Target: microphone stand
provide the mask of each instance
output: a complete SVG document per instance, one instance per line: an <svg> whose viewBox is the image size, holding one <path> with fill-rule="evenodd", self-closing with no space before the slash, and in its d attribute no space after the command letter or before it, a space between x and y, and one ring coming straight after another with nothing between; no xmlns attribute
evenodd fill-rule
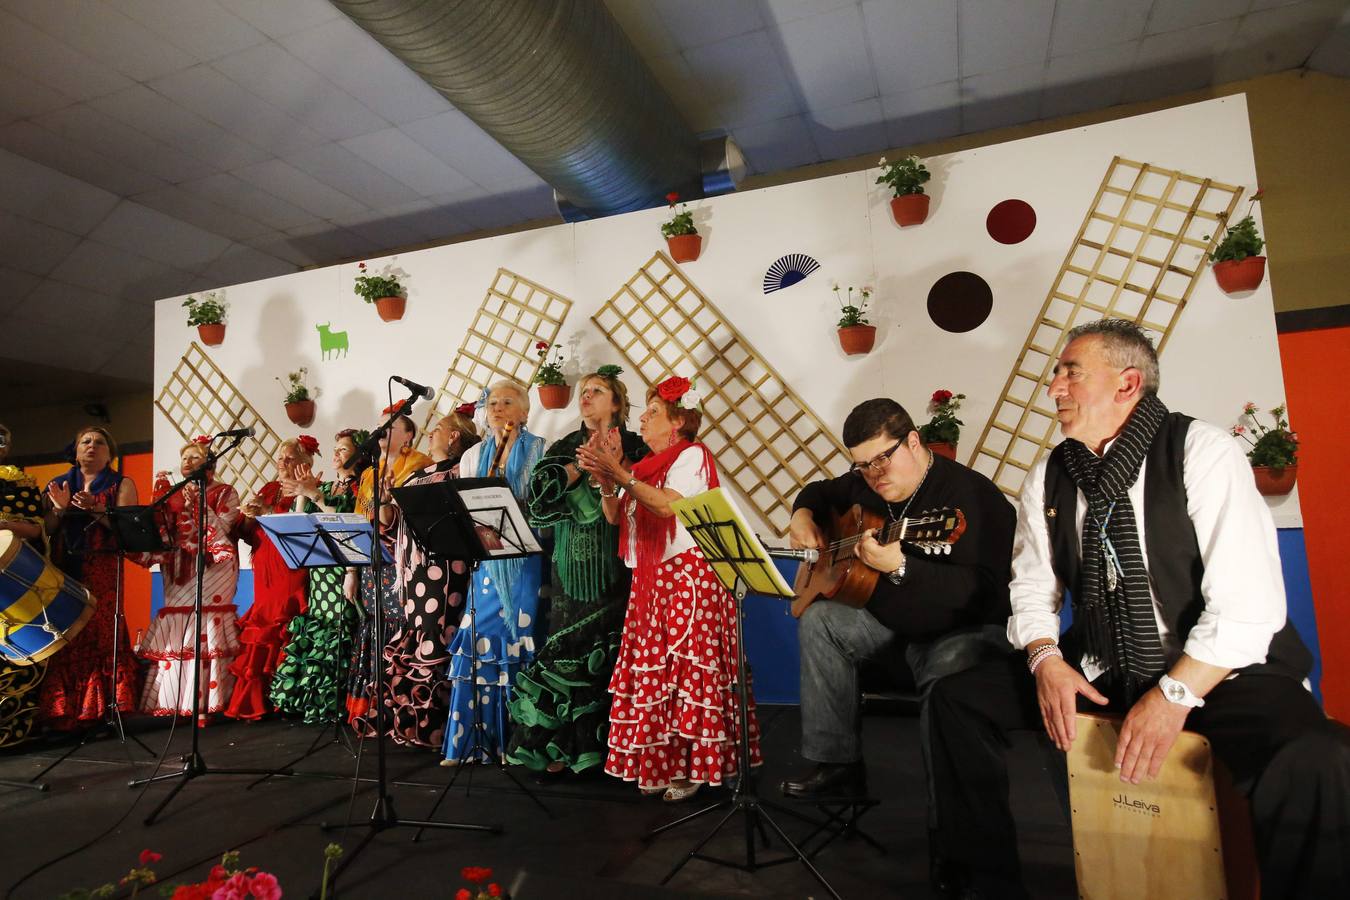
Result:
<svg viewBox="0 0 1350 900"><path fill-rule="evenodd" d="M366 824L367 830L351 853L345 853L330 877L328 884L334 887L338 878L378 834L389 829L406 826L437 829L500 833L502 826L406 819L396 814L387 776L383 651L385 643L384 614L381 598L384 554L379 531L384 475L389 462L387 454L380 454L379 442L388 433L396 419L410 413L417 393L394 408L386 421L373 432L357 453L375 461L372 496L373 529L371 547L371 569L375 601L372 617L372 635L367 657L371 670L372 707L375 712L375 730L377 769L376 786L377 798ZM349 821L341 824L322 824L322 830L344 829L353 824ZM360 781L359 757L354 779Z"/></svg>
<svg viewBox="0 0 1350 900"><path fill-rule="evenodd" d="M191 682L193 693L191 721L191 750L182 757L183 767L177 772L165 773L129 782L128 786L133 788L156 782L178 779L171 791L143 821L146 826L153 825L159 815L184 787L197 778L208 775L234 775L265 774L270 770L246 768L214 768L208 765L200 750L202 692L200 687L201 683L203 628L202 614L206 563L206 508L207 478L219 458L241 444L246 435L232 435L232 442L220 452L208 451L204 463L167 492L160 502L194 482L198 485L197 508L198 545L196 553L196 581L194 603L194 649Z"/></svg>

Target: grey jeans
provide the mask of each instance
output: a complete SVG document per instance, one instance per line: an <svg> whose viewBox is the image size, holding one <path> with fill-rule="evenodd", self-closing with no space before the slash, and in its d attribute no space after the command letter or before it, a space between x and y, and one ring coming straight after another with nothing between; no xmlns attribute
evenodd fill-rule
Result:
<svg viewBox="0 0 1350 900"><path fill-rule="evenodd" d="M807 608L799 623L802 753L805 758L822 763L849 763L862 759L858 677L857 664L881 654L898 636L865 610L820 600ZM924 643L910 642L904 653L924 701L934 681L1010 651L1003 626L986 625L960 629ZM925 768L928 762L926 702L921 703L920 732Z"/></svg>

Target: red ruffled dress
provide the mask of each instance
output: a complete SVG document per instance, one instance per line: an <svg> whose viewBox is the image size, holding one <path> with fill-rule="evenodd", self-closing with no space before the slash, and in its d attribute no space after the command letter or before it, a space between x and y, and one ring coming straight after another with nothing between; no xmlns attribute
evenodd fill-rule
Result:
<svg viewBox="0 0 1350 900"><path fill-rule="evenodd" d="M289 637L286 626L295 615L306 611L307 569L289 569L284 559L255 519L243 517L240 522L240 537L253 548L252 565L254 584L254 597L252 606L239 621L241 652L229 669L237 681L224 715L234 718L256 720L273 710L268 698L270 683ZM259 493L259 499L268 513L292 512L296 498L282 496L280 483L270 481Z"/></svg>
<svg viewBox="0 0 1350 900"><path fill-rule="evenodd" d="M626 495L622 507L620 547L634 575L618 658L609 687L613 697L605 772L650 790L668 787L675 778L716 786L737 775L739 732L736 619L734 600L721 584L677 518L659 518ZM642 481L692 497L719 484L713 458L703 444L683 442L659 454L649 456L632 468ZM752 695L749 706L751 765L760 765L759 732Z"/></svg>

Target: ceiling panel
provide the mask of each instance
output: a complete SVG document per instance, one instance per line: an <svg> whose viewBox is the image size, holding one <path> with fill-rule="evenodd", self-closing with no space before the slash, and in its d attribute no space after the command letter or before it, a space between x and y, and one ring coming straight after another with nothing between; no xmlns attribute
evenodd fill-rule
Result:
<svg viewBox="0 0 1350 900"><path fill-rule="evenodd" d="M762 31L687 51L686 58L706 88L710 107L725 125L747 124L777 119L800 112L801 105L766 34Z"/></svg>
<svg viewBox="0 0 1350 900"><path fill-rule="evenodd" d="M254 145L278 154L297 151L326 142L326 138L245 89L214 68L205 65L193 67L149 83L149 87Z"/></svg>
<svg viewBox="0 0 1350 900"><path fill-rule="evenodd" d="M846 6L814 17L794 19L780 24L778 31L786 52L788 70L808 108L813 110L833 108L878 96L877 84L871 67L864 35L862 15L856 6Z"/></svg>
<svg viewBox="0 0 1350 900"><path fill-rule="evenodd" d="M201 269L219 256L230 244L229 239L194 226L133 201L122 201L89 236L104 243L189 272Z"/></svg>
<svg viewBox="0 0 1350 900"><path fill-rule="evenodd" d="M461 112L452 109L444 113L404 124L400 129L425 149L475 183L494 191L509 191L543 184L541 179L515 156L510 153Z"/></svg>
<svg viewBox="0 0 1350 900"><path fill-rule="evenodd" d="M217 285L230 285L288 274L297 270L295 265L249 246L232 244L201 273L207 280Z"/></svg>
<svg viewBox="0 0 1350 900"><path fill-rule="evenodd" d="M99 96L128 87L132 81L111 68L61 42L29 24L7 10L0 10L0 56L9 67L31 73L34 78L76 100Z"/></svg>
<svg viewBox="0 0 1350 900"><path fill-rule="evenodd" d="M35 81L26 74L0 64L0 123L42 114L72 104L73 100L55 89Z"/></svg>
<svg viewBox="0 0 1350 900"><path fill-rule="evenodd" d="M1309 60L1310 66L1319 71L1345 78L1350 78L1350 8L1346 8L1333 34L1326 38Z"/></svg>
<svg viewBox="0 0 1350 900"><path fill-rule="evenodd" d="M184 51L200 63L264 42L268 36L214 2L186 2L182 0L112 0L113 6L175 47Z"/></svg>
<svg viewBox="0 0 1350 900"><path fill-rule="evenodd" d="M770 18L779 23L784 23L805 18L811 18L830 11L857 5L857 0L764 0L764 4L768 9Z"/></svg>
<svg viewBox="0 0 1350 900"><path fill-rule="evenodd" d="M0 321L3 321L4 314L13 309L17 309L21 301L31 293L44 280L41 276L0 265Z"/></svg>
<svg viewBox="0 0 1350 900"><path fill-rule="evenodd" d="M1043 119L1110 107L1120 102L1127 75L1132 70L1137 49L1136 43L1124 43L1074 54L1054 57L1046 68L1040 115Z"/></svg>
<svg viewBox="0 0 1350 900"><path fill-rule="evenodd" d="M234 174L263 190L274 194L320 218L332 218L361 211L366 208L354 199L333 189L282 160L271 160L239 169Z"/></svg>
<svg viewBox="0 0 1350 900"><path fill-rule="evenodd" d="M1127 80L1122 98L1126 102L1155 98L1195 89L1210 84L1216 60L1228 48L1239 21L1230 19L1211 24L1153 35L1144 39L1140 44L1135 63L1135 70Z"/></svg>
<svg viewBox="0 0 1350 900"><path fill-rule="evenodd" d="M653 0L658 12L671 32L679 48L684 49L712 44L728 38L762 30L765 24L761 16L757 0Z"/></svg>
<svg viewBox="0 0 1350 900"><path fill-rule="evenodd" d="M10 265L23 271L36 275L47 275L73 252L80 242L81 238L61 230L6 212L0 212L0 246L5 248L5 255Z"/></svg>
<svg viewBox="0 0 1350 900"><path fill-rule="evenodd" d="M963 77L1010 69L1044 61L1048 57L1050 30L1056 0L960 0L960 66Z"/></svg>
<svg viewBox="0 0 1350 900"><path fill-rule="evenodd" d="M53 278L98 292L133 299L155 299L176 295L191 277L191 273L148 259L136 253L91 240L83 240L52 272Z"/></svg>
<svg viewBox="0 0 1350 900"><path fill-rule="evenodd" d="M79 235L85 235L115 207L120 200L116 195L7 151L0 150L0 183L5 187L0 193L0 209Z"/></svg>
<svg viewBox="0 0 1350 900"><path fill-rule="evenodd" d="M192 113L171 99L142 85L136 85L123 91L88 101L88 105L195 159L202 160L219 169L226 170L267 159L270 154L242 140L216 125Z"/></svg>
<svg viewBox="0 0 1350 900"><path fill-rule="evenodd" d="M1017 68L968 77L961 80L962 102L962 133L970 133L1004 127L1037 119L1046 66L1040 62Z"/></svg>
<svg viewBox="0 0 1350 900"><path fill-rule="evenodd" d="M443 162L402 131L391 128L341 142L344 147L419 194L430 195L449 193L469 187L473 182ZM405 202L410 198L404 197L392 202Z"/></svg>
<svg viewBox="0 0 1350 900"><path fill-rule="evenodd" d="M333 5L325 0L228 0L217 0L219 4L274 39L282 38L303 30L317 27L342 15Z"/></svg>
<svg viewBox="0 0 1350 900"><path fill-rule="evenodd" d="M290 242L301 252L315 259L326 260L330 263L351 260L372 255L372 249L366 240L352 231L326 224L295 229L286 232L286 239Z"/></svg>
<svg viewBox="0 0 1350 900"><path fill-rule="evenodd" d="M145 81L191 65L195 61L190 55L167 43L142 25L101 0L4 0L4 5L13 13L69 47L136 81Z"/></svg>
<svg viewBox="0 0 1350 900"><path fill-rule="evenodd" d="M286 159L298 168L359 201L367 208L373 210L383 209L411 201L418 197L419 193L357 155L341 144L329 143L289 155Z"/></svg>
<svg viewBox="0 0 1350 900"><path fill-rule="evenodd" d="M1241 20L1229 51L1219 60L1214 77L1216 81L1233 81L1303 66L1325 39L1328 32L1336 23L1345 7L1343 0L1310 0L1305 2L1271 8L1249 14Z"/></svg>
<svg viewBox="0 0 1350 900"><path fill-rule="evenodd" d="M901 147L925 142L960 133L960 82L953 80L897 94L884 95L881 99L883 113L885 117L888 140L886 146Z"/></svg>
<svg viewBox="0 0 1350 900"><path fill-rule="evenodd" d="M840 159L869 153L887 145L885 124L880 98L872 98L858 102L824 110L812 110L807 116L814 143L823 159Z"/></svg>
<svg viewBox="0 0 1350 900"><path fill-rule="evenodd" d="M343 16L318 27L284 38L281 43L307 65L387 120L396 124L443 112L450 107L450 103L434 89L352 21Z"/></svg>
<svg viewBox="0 0 1350 900"><path fill-rule="evenodd" d="M675 53L680 49L651 0L605 0L606 6L644 59L650 59Z"/></svg>
<svg viewBox="0 0 1350 900"><path fill-rule="evenodd" d="M85 104L78 104L33 119L35 123L90 150L98 151L132 168L151 173L172 183L202 177L218 170L215 166L189 156L181 151L150 138L136 128L127 125Z"/></svg>
<svg viewBox="0 0 1350 900"><path fill-rule="evenodd" d="M151 335L147 335L114 349L95 371L99 375L105 375L116 380L133 379L148 384L153 376L153 344Z"/></svg>
<svg viewBox="0 0 1350 900"><path fill-rule="evenodd" d="M26 313L41 322L65 327L73 331L105 335L118 340L125 336L125 329L117 324L123 318L140 321L144 316L134 314L136 304L124 304L116 297L85 288L48 279L30 296Z"/></svg>
<svg viewBox="0 0 1350 900"><path fill-rule="evenodd" d="M765 173L794 168L820 161L820 157L815 148L810 129L802 115L795 115L775 120L738 127L733 132L734 137L743 150L750 168L757 173Z"/></svg>
<svg viewBox="0 0 1350 900"><path fill-rule="evenodd" d="M1155 0L1148 21L1146 33L1151 35L1189 28L1226 19L1232 19L1246 13L1251 4L1251 0Z"/></svg>
<svg viewBox="0 0 1350 900"><path fill-rule="evenodd" d="M192 191L191 186L200 182L188 182L183 185L168 186L134 195L136 201L173 217L232 239L240 241L260 236L273 230L266 225L218 204Z"/></svg>
<svg viewBox="0 0 1350 900"><path fill-rule="evenodd" d="M157 177L123 164L94 149L71 141L30 121L18 121L0 127L0 146L17 154L41 163L63 173L120 196L126 196L164 186L165 182Z"/></svg>
<svg viewBox="0 0 1350 900"><path fill-rule="evenodd" d="M902 4L884 0L868 0L862 7L870 53L881 95L900 94L930 85L954 80L959 76L958 55L957 6L949 0L916 0Z"/></svg>
<svg viewBox="0 0 1350 900"><path fill-rule="evenodd" d="M268 101L292 117L332 140L348 138L387 127L388 122L303 63L279 45L267 43L224 57L211 65L257 96Z"/></svg>
<svg viewBox="0 0 1350 900"><path fill-rule="evenodd" d="M263 225L269 230L282 230L313 223L318 217L229 173L221 173L207 178L181 184L183 189ZM239 240L256 235L255 231L232 239Z"/></svg>
<svg viewBox="0 0 1350 900"><path fill-rule="evenodd" d="M1054 15L1051 43L1051 55L1078 54L1094 49L1138 40L1144 35L1144 29L1153 0L1112 0L1106 3L1099 0L1058 0Z"/></svg>

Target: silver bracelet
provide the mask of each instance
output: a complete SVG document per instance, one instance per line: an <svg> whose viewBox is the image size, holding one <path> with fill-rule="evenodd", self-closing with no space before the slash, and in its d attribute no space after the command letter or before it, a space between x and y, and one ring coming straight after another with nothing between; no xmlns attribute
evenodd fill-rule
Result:
<svg viewBox="0 0 1350 900"><path fill-rule="evenodd" d="M1028 667L1031 674L1034 675L1038 667L1047 659L1053 657L1063 659L1063 654L1057 644L1052 643L1043 645L1032 652L1028 658Z"/></svg>

